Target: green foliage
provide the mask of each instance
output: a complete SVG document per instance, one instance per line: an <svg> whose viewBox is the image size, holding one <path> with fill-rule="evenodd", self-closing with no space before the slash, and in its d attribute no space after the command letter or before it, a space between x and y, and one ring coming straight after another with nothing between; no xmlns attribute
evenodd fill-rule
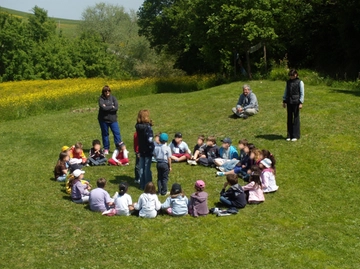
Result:
<svg viewBox="0 0 360 269"><path fill-rule="evenodd" d="M194 145L198 134L213 135L220 139L227 135L234 141L244 137L260 148L270 149L277 160L277 182L281 188L277 193L266 195L266 201L260 205L248 206L237 215L220 218L211 215L201 218L159 216L152 220L135 217L104 217L88 210L86 206L73 204L64 192L63 184L52 181L53 169L61 147L81 141L88 150L93 139L101 137L96 111L92 112L75 113L65 110L20 120L0 123L0 147L5 154L0 155L2 182L1 198L4 202L1 210L0 234L2 242L0 257L0 268L215 268L357 268L359 264L359 186L358 151L359 93L342 87L336 89L324 86L306 86L306 98L301 114L302 128L302 138L295 143L285 141L286 127L286 113L280 104L285 81L254 81L249 83L258 96L261 112L246 120L229 118L231 108L236 102L243 83L233 83L198 92L138 96L122 100L119 113L119 118L123 139L131 149L137 112L144 107L150 110L155 132L165 131L171 136L177 131L182 131L185 140L190 146ZM187 196L193 193L195 180L204 179L209 197L208 203L211 208L217 203L224 178L215 178L213 169L179 163L173 165L169 185L175 182L181 183ZM85 167L87 177L94 187L97 178L104 177L109 181L105 189L113 196L121 181L130 182L129 193L136 202L141 192L133 182L135 161L134 154L130 152L130 167ZM96 105L96 100L90 100L84 107ZM152 165L154 182L156 178L156 167Z"/></svg>

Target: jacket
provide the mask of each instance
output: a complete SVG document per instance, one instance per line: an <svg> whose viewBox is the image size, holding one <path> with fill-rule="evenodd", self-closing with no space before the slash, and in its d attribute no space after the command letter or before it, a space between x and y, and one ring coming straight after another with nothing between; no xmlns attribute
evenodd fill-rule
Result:
<svg viewBox="0 0 360 269"><path fill-rule="evenodd" d="M259 111L257 98L255 94L251 91L250 91L248 95L246 96L243 94L241 94L238 100L236 108L237 106L237 108L241 107L245 110L251 108L253 108L257 110L255 111Z"/></svg>
<svg viewBox="0 0 360 269"><path fill-rule="evenodd" d="M135 126L137 134L139 151L140 157L152 157L154 148L155 147L153 141L153 131L150 124L148 123L137 123Z"/></svg>
<svg viewBox="0 0 360 269"><path fill-rule="evenodd" d="M206 192L202 191L200 192L196 192L191 195L188 207L189 211L189 214L194 217L207 215L209 212L208 206L207 203L208 194Z"/></svg>
<svg viewBox="0 0 360 269"><path fill-rule="evenodd" d="M103 122L112 123L117 121L118 102L116 98L112 95L110 95L108 99L104 96L102 94L99 98L99 105L98 120Z"/></svg>
<svg viewBox="0 0 360 269"><path fill-rule="evenodd" d="M228 152L227 158L225 159L230 160L235 158L236 160L239 156L238 155L238 153L234 146L230 146ZM223 156L224 148L222 147L220 147L219 152L220 157L222 158Z"/></svg>
<svg viewBox="0 0 360 269"><path fill-rule="evenodd" d="M220 195L228 198L228 199L234 207L239 208L244 208L246 205L247 204L245 192L239 184L234 184L236 185L233 185L225 191L225 189L222 189L221 193L220 191Z"/></svg>

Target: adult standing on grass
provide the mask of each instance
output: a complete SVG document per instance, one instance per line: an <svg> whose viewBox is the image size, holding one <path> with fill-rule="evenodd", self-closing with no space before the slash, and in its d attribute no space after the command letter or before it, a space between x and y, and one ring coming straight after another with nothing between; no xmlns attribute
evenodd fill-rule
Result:
<svg viewBox="0 0 360 269"><path fill-rule="evenodd" d="M136 182L140 184L140 189L144 190L146 184L152 181L152 176L151 167L153 152L155 146L153 140L154 137L152 127L152 122L150 116L149 110L140 110L137 118L137 122L135 126L137 133L138 138L139 154L139 168L140 166L139 174L139 178L135 179Z"/></svg>
<svg viewBox="0 0 360 269"><path fill-rule="evenodd" d="M259 110L257 98L255 94L252 91L249 85L245 84L243 87L243 92L240 96L237 103L236 107L232 107L232 112L237 116L245 119L249 117L250 116L257 114Z"/></svg>
<svg viewBox="0 0 360 269"><path fill-rule="evenodd" d="M300 137L300 109L302 108L304 100L304 83L298 78L298 74L296 70L292 69L288 74L290 78L286 83L286 85L283 97L283 107L287 109L287 136L286 141L297 141Z"/></svg>
<svg viewBox="0 0 360 269"><path fill-rule="evenodd" d="M109 127L113 134L115 147L122 141L120 132L120 128L117 121L118 102L115 96L111 95L111 88L107 85L103 87L101 96L99 98L99 107L98 120L100 125L101 131L104 150L104 154L109 154L110 145L109 136Z"/></svg>

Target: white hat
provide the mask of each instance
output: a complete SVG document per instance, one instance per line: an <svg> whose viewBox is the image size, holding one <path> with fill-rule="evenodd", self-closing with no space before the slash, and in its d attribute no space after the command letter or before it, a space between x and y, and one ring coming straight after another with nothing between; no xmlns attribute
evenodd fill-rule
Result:
<svg viewBox="0 0 360 269"><path fill-rule="evenodd" d="M76 177L76 178L80 176L80 175L85 173L85 171L79 169L75 169L77 170L74 170L72 174Z"/></svg>
<svg viewBox="0 0 360 269"><path fill-rule="evenodd" d="M264 165L266 168L270 168L272 164L272 161L268 158L264 158L260 163Z"/></svg>

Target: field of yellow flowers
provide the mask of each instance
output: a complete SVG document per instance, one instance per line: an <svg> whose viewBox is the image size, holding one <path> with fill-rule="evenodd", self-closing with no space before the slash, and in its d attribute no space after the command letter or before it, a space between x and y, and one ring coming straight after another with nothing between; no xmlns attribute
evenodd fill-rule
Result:
<svg viewBox="0 0 360 269"><path fill-rule="evenodd" d="M218 78L213 75L209 76L194 76L174 78L149 78L137 80L111 80L103 78L89 79L70 79L58 80L10 82L0 83L0 121L13 120L43 113L48 111L77 108L91 104L95 104L99 96L104 85L108 85L114 90L114 94L118 99L151 94L167 92L185 92L201 90L219 84Z"/></svg>

